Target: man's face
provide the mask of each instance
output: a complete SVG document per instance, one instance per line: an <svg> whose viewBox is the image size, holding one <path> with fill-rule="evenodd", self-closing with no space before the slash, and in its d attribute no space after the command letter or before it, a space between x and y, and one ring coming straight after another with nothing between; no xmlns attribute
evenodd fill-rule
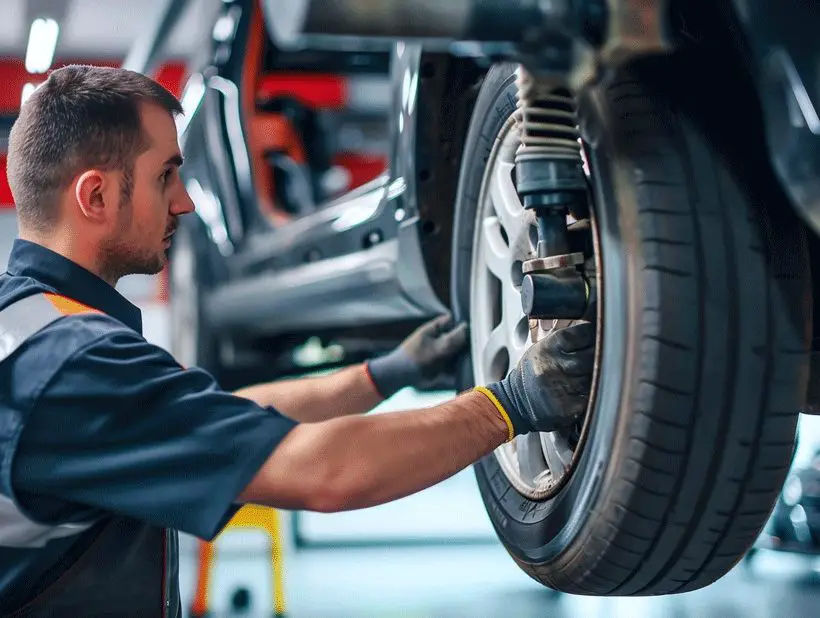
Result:
<svg viewBox="0 0 820 618"><path fill-rule="evenodd" d="M109 271L119 276L131 274L155 274L161 271L167 261L167 253L179 216L194 211L194 206L178 172L182 162L174 120L168 112L156 105L143 105L142 110L143 129L149 141L149 148L135 160L132 172L132 188L130 198L122 201L117 212L118 221L113 232L102 245L104 259Z"/></svg>

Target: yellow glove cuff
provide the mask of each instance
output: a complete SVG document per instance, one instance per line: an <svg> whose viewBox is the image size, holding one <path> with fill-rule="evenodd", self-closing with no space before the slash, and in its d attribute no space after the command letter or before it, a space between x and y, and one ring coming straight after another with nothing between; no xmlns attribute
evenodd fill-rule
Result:
<svg viewBox="0 0 820 618"><path fill-rule="evenodd" d="M513 440L515 436L515 432L513 424L508 413L498 399L490 390L483 386L478 386L473 389L485 395L495 406L507 425L508 429L508 436L507 443Z"/></svg>

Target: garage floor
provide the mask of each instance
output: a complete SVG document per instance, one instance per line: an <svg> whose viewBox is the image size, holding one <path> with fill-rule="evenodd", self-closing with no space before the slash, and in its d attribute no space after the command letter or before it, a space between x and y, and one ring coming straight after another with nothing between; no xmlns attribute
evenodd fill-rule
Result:
<svg viewBox="0 0 820 618"><path fill-rule="evenodd" d="M547 617L552 618L781 618L820 616L820 576L807 573L807 564L790 556L761 555L750 571L741 566L713 586L694 593L663 598L613 599L554 595L520 573L501 548L495 544L483 547L396 548L303 550L288 556L285 572L289 616L311 618L386 618L390 617L441 618ZM214 578L213 609L220 616L270 616L263 611L271 603L264 552L247 548L223 552ZM229 609L230 597L239 586L249 589L252 603L249 613L232 613ZM190 584L193 564L187 560L182 564L182 585Z"/></svg>

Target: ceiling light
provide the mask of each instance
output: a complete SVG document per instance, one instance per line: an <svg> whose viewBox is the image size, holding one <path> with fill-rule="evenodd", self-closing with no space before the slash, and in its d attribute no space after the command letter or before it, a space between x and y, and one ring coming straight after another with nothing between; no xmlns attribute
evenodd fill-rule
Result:
<svg viewBox="0 0 820 618"><path fill-rule="evenodd" d="M59 25L54 19L46 18L38 18L33 21L31 25L25 61L25 67L29 73L46 73L51 65L54 57L59 31Z"/></svg>

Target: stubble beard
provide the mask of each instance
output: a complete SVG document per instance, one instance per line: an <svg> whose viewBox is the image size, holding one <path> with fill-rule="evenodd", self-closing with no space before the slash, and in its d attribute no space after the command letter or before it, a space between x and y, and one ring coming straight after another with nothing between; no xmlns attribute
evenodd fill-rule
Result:
<svg viewBox="0 0 820 618"><path fill-rule="evenodd" d="M125 229L121 233L112 238L101 247L102 259L109 278L117 279L130 275L156 275L164 268L166 260L164 251L160 252L153 248L141 245L136 237L131 243Z"/></svg>
<svg viewBox="0 0 820 618"><path fill-rule="evenodd" d="M143 245L139 233L132 235L133 209L131 198L132 189L131 185L130 174L126 174L124 184L122 188L120 214L121 220L116 233L100 246L102 269L105 279L110 282L115 282L124 276L133 275L155 275L161 272L166 262L165 252Z"/></svg>

